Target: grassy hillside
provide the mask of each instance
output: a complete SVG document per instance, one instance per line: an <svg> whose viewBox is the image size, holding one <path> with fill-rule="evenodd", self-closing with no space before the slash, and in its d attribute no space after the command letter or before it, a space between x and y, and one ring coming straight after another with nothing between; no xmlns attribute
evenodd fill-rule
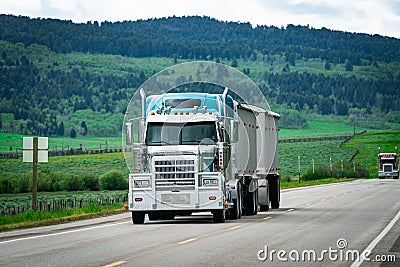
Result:
<svg viewBox="0 0 400 267"><path fill-rule="evenodd" d="M0 67L4 74L0 91L0 131L11 133L58 135L57 128L62 121L65 127L64 136L69 136L71 129L79 131L82 120L88 125L88 136L119 136L123 115L130 99L139 85L158 71L175 64L190 61L183 58L151 57L139 58L116 55L81 53L76 52L66 53L57 53L42 45L33 44L25 46L19 43L15 44L5 41L0 41ZM295 60L289 63L286 53L264 54L255 50L255 56L235 59L219 58L210 60L230 65L235 65L237 69L246 73L261 89L272 106L299 111L301 117L307 120L310 130L305 134L313 133L313 122L332 120L328 117L316 120L311 114L332 114L336 110L337 114L345 114L337 118L349 126L342 131L351 130L351 121L358 120L357 127L385 129L391 128L393 123L398 129L400 113L393 110L385 110L398 98L393 98L393 90L387 88L400 80L400 63L396 61L386 62L377 60L375 65L362 60L361 65L354 65L352 71L347 71L345 62L333 63L328 71L325 66L326 61L319 58L306 58L297 56ZM287 117L282 117L281 124L284 128L289 125ZM21 88L18 92L13 88ZM11 107L26 107L16 109ZM382 119L376 120L374 116Z"/></svg>
<svg viewBox="0 0 400 267"><path fill-rule="evenodd" d="M341 161L348 162L359 148L359 152L354 159L354 163L364 166L369 172L371 178L377 178L377 161L378 147L381 147L381 152L394 152L396 146L400 149L400 131L396 130L383 132L381 131L369 132L364 134L358 135L339 148L340 141L305 142L293 143L284 143L279 145L279 151L280 155L279 159L282 170L281 173L283 176L296 177L298 173L298 156L300 156L301 170L303 174L307 168L312 168L312 160L314 157L315 165L319 164L328 167L330 166L330 158L332 158L332 166Z"/></svg>

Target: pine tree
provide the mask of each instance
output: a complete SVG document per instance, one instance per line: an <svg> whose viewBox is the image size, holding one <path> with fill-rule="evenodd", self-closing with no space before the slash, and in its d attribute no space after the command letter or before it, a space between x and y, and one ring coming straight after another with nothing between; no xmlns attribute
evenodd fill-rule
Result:
<svg viewBox="0 0 400 267"><path fill-rule="evenodd" d="M236 67L238 67L238 63L236 58L233 58L231 66L235 68Z"/></svg>
<svg viewBox="0 0 400 267"><path fill-rule="evenodd" d="M58 128L57 134L60 136L64 136L65 130L64 124L65 123L61 122Z"/></svg>
<svg viewBox="0 0 400 267"><path fill-rule="evenodd" d="M348 60L346 60L345 65L345 70L348 71L353 71L353 67L352 63Z"/></svg>
<svg viewBox="0 0 400 267"><path fill-rule="evenodd" d="M71 129L70 134L70 138L76 138L76 133L75 129Z"/></svg>
<svg viewBox="0 0 400 267"><path fill-rule="evenodd" d="M325 65L325 70L331 70L331 64L328 62L326 62Z"/></svg>

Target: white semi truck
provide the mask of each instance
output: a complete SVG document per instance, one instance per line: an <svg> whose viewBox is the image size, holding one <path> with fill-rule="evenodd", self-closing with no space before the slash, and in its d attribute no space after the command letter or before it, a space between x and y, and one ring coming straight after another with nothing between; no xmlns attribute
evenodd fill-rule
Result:
<svg viewBox="0 0 400 267"><path fill-rule="evenodd" d="M129 209L132 213L133 224L143 224L147 213L149 220L172 219L178 215L188 215L194 212L212 212L214 222L223 222L227 219L238 219L243 215L257 215L259 205L261 211L266 211L270 208L280 208L280 185L278 161L278 126L279 114L248 104L240 104L228 95L228 88L221 94L195 93L170 93L146 97L144 90L140 88L142 116L139 120L126 122L126 147L132 150L134 162L133 172L129 175Z"/></svg>
<svg viewBox="0 0 400 267"><path fill-rule="evenodd" d="M396 152L394 153L379 153L378 156L378 176L381 180L382 179L386 177L393 177L394 179L398 179L399 177L399 160L397 154L397 147L395 148Z"/></svg>

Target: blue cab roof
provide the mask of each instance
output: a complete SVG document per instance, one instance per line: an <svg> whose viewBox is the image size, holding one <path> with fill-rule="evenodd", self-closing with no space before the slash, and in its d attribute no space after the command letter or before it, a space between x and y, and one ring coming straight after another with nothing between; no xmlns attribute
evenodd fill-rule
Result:
<svg viewBox="0 0 400 267"><path fill-rule="evenodd" d="M194 106L198 106L199 111L205 106L207 106L207 112L219 113L221 116L225 116L224 114L222 94L194 93L169 93L162 95L154 95L146 97L146 106L145 104L146 115L153 111L155 112L160 106L163 114L167 107L170 106L171 108L171 112L191 112ZM226 100L227 108L227 116L233 117L234 104L232 97L228 95Z"/></svg>

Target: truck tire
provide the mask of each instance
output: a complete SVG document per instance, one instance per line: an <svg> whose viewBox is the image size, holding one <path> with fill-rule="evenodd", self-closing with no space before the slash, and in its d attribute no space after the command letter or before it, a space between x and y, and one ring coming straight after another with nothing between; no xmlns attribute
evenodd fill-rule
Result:
<svg viewBox="0 0 400 267"><path fill-rule="evenodd" d="M253 192L248 192L248 193L244 202L246 210L246 215L256 215L258 210L258 201L257 190Z"/></svg>
<svg viewBox="0 0 400 267"><path fill-rule="evenodd" d="M399 179L399 175L395 176L393 176L393 179Z"/></svg>
<svg viewBox="0 0 400 267"><path fill-rule="evenodd" d="M145 220L145 213L141 212L133 212L132 210L132 218L133 224L143 224Z"/></svg>
<svg viewBox="0 0 400 267"><path fill-rule="evenodd" d="M279 177L275 176L273 178L269 180L270 186L269 185L270 194L271 208L274 209L279 209L280 205L280 190Z"/></svg>
<svg viewBox="0 0 400 267"><path fill-rule="evenodd" d="M267 188L266 192L267 196L266 198L267 198L266 204L267 203L266 205L260 205L260 211L267 212L265 211L269 211L270 198L269 195L269 182L267 182Z"/></svg>
<svg viewBox="0 0 400 267"><path fill-rule="evenodd" d="M216 223L224 223L226 219L226 213L225 209L221 209L223 210L217 210L213 211L213 221Z"/></svg>
<svg viewBox="0 0 400 267"><path fill-rule="evenodd" d="M152 212L148 213L149 220L151 221L155 221L160 219L160 216L158 212Z"/></svg>
<svg viewBox="0 0 400 267"><path fill-rule="evenodd" d="M241 218L242 212L242 205L243 197L240 183L238 183L237 188L237 199L235 199L233 200L234 206L230 211L230 219L236 220Z"/></svg>
<svg viewBox="0 0 400 267"><path fill-rule="evenodd" d="M259 207L258 202L258 188L255 192L255 196L254 196L255 198L254 203L255 203L254 207L254 211L253 215L257 215L258 211L258 205Z"/></svg>

